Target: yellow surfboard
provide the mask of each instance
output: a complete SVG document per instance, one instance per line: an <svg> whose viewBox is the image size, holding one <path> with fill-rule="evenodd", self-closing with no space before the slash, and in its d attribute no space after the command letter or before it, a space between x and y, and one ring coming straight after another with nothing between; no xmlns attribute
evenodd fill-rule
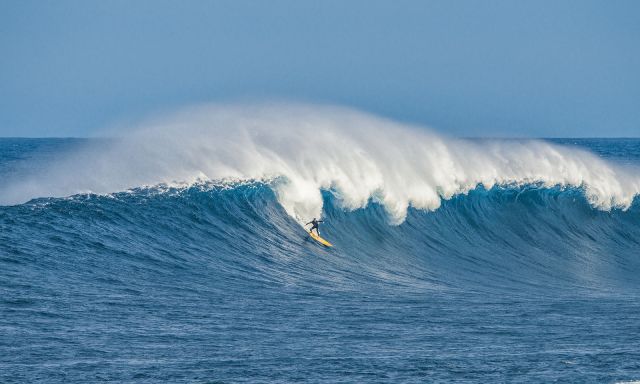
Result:
<svg viewBox="0 0 640 384"><path fill-rule="evenodd" d="M310 236L321 244L328 247L332 247L333 245L318 235L312 232L309 232Z"/></svg>

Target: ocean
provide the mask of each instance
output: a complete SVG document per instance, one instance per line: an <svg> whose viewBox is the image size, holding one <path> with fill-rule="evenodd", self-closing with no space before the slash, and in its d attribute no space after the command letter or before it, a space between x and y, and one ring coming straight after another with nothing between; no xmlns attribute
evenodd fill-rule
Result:
<svg viewBox="0 0 640 384"><path fill-rule="evenodd" d="M157 383L330 383L520 382L617 383L640 381L640 139L468 140L441 139L402 128L381 142L292 151L302 144L298 137L271 130L237 133L255 144L235 148L233 138L213 135L210 153L206 133L185 145L181 136L166 134L171 140L124 143L119 139L0 139L0 352L0 383ZM324 248L307 235L302 225L313 216L322 217L321 234L335 246ZM431 169L423 179L416 158ZM361 133L352 136L333 142L341 145ZM428 153L415 146L422 140Z"/></svg>

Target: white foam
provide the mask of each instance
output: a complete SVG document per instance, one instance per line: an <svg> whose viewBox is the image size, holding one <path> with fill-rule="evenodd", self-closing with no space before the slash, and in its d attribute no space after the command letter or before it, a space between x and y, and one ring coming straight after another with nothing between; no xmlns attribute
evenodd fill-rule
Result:
<svg viewBox="0 0 640 384"><path fill-rule="evenodd" d="M0 203L13 204L44 196L66 196L78 193L109 193L143 185L199 182L203 180L282 180L274 185L279 201L289 214L301 221L320 216L322 207L321 189L332 189L339 195L345 208L354 209L365 206L371 197L385 206L393 223L403 222L408 206L428 210L439 208L442 199L466 192L480 184L489 189L494 185L538 183L544 186L572 186L584 188L588 200L595 207L606 210L613 207L628 208L640 190L640 175L603 160L586 151L555 145L543 141L489 140L478 141L447 138L421 127L409 126L341 107L273 104L262 105L206 106L185 110L175 115L144 123L105 148L81 151L55 164L42 173L5 186L0 191Z"/></svg>

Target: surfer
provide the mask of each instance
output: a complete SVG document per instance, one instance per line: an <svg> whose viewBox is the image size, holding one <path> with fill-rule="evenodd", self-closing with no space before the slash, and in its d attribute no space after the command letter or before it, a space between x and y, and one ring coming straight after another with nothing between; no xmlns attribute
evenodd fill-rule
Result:
<svg viewBox="0 0 640 384"><path fill-rule="evenodd" d="M319 237L320 236L319 231L318 223L324 222L321 220L316 220L316 218L312 218L314 219L308 223L305 224L305 226L311 224L312 224L312 226L309 231L311 234L314 228L315 229Z"/></svg>

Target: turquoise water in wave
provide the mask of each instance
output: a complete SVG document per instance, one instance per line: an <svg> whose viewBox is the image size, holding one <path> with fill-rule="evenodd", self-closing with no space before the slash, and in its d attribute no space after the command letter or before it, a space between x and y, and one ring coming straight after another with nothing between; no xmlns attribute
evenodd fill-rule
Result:
<svg viewBox="0 0 640 384"><path fill-rule="evenodd" d="M479 188L446 201L434 213L410 209L405 223L390 226L383 208L375 203L353 212L344 211L332 193L325 190L323 235L336 246L329 250L313 242L278 203L270 185L254 182L235 185L206 183L183 188L145 187L108 195L79 195L67 198L41 197L20 205L0 207L0 383L82 383L93 382L150 383L413 382L540 382L611 383L640 380L640 198L627 210L602 211L591 207L579 188L542 188L538 186ZM10 184L80 146L105 144L99 140L59 139L0 139L0 179ZM608 160L631 167L640 167L640 139L561 139L553 142L587 149Z"/></svg>

